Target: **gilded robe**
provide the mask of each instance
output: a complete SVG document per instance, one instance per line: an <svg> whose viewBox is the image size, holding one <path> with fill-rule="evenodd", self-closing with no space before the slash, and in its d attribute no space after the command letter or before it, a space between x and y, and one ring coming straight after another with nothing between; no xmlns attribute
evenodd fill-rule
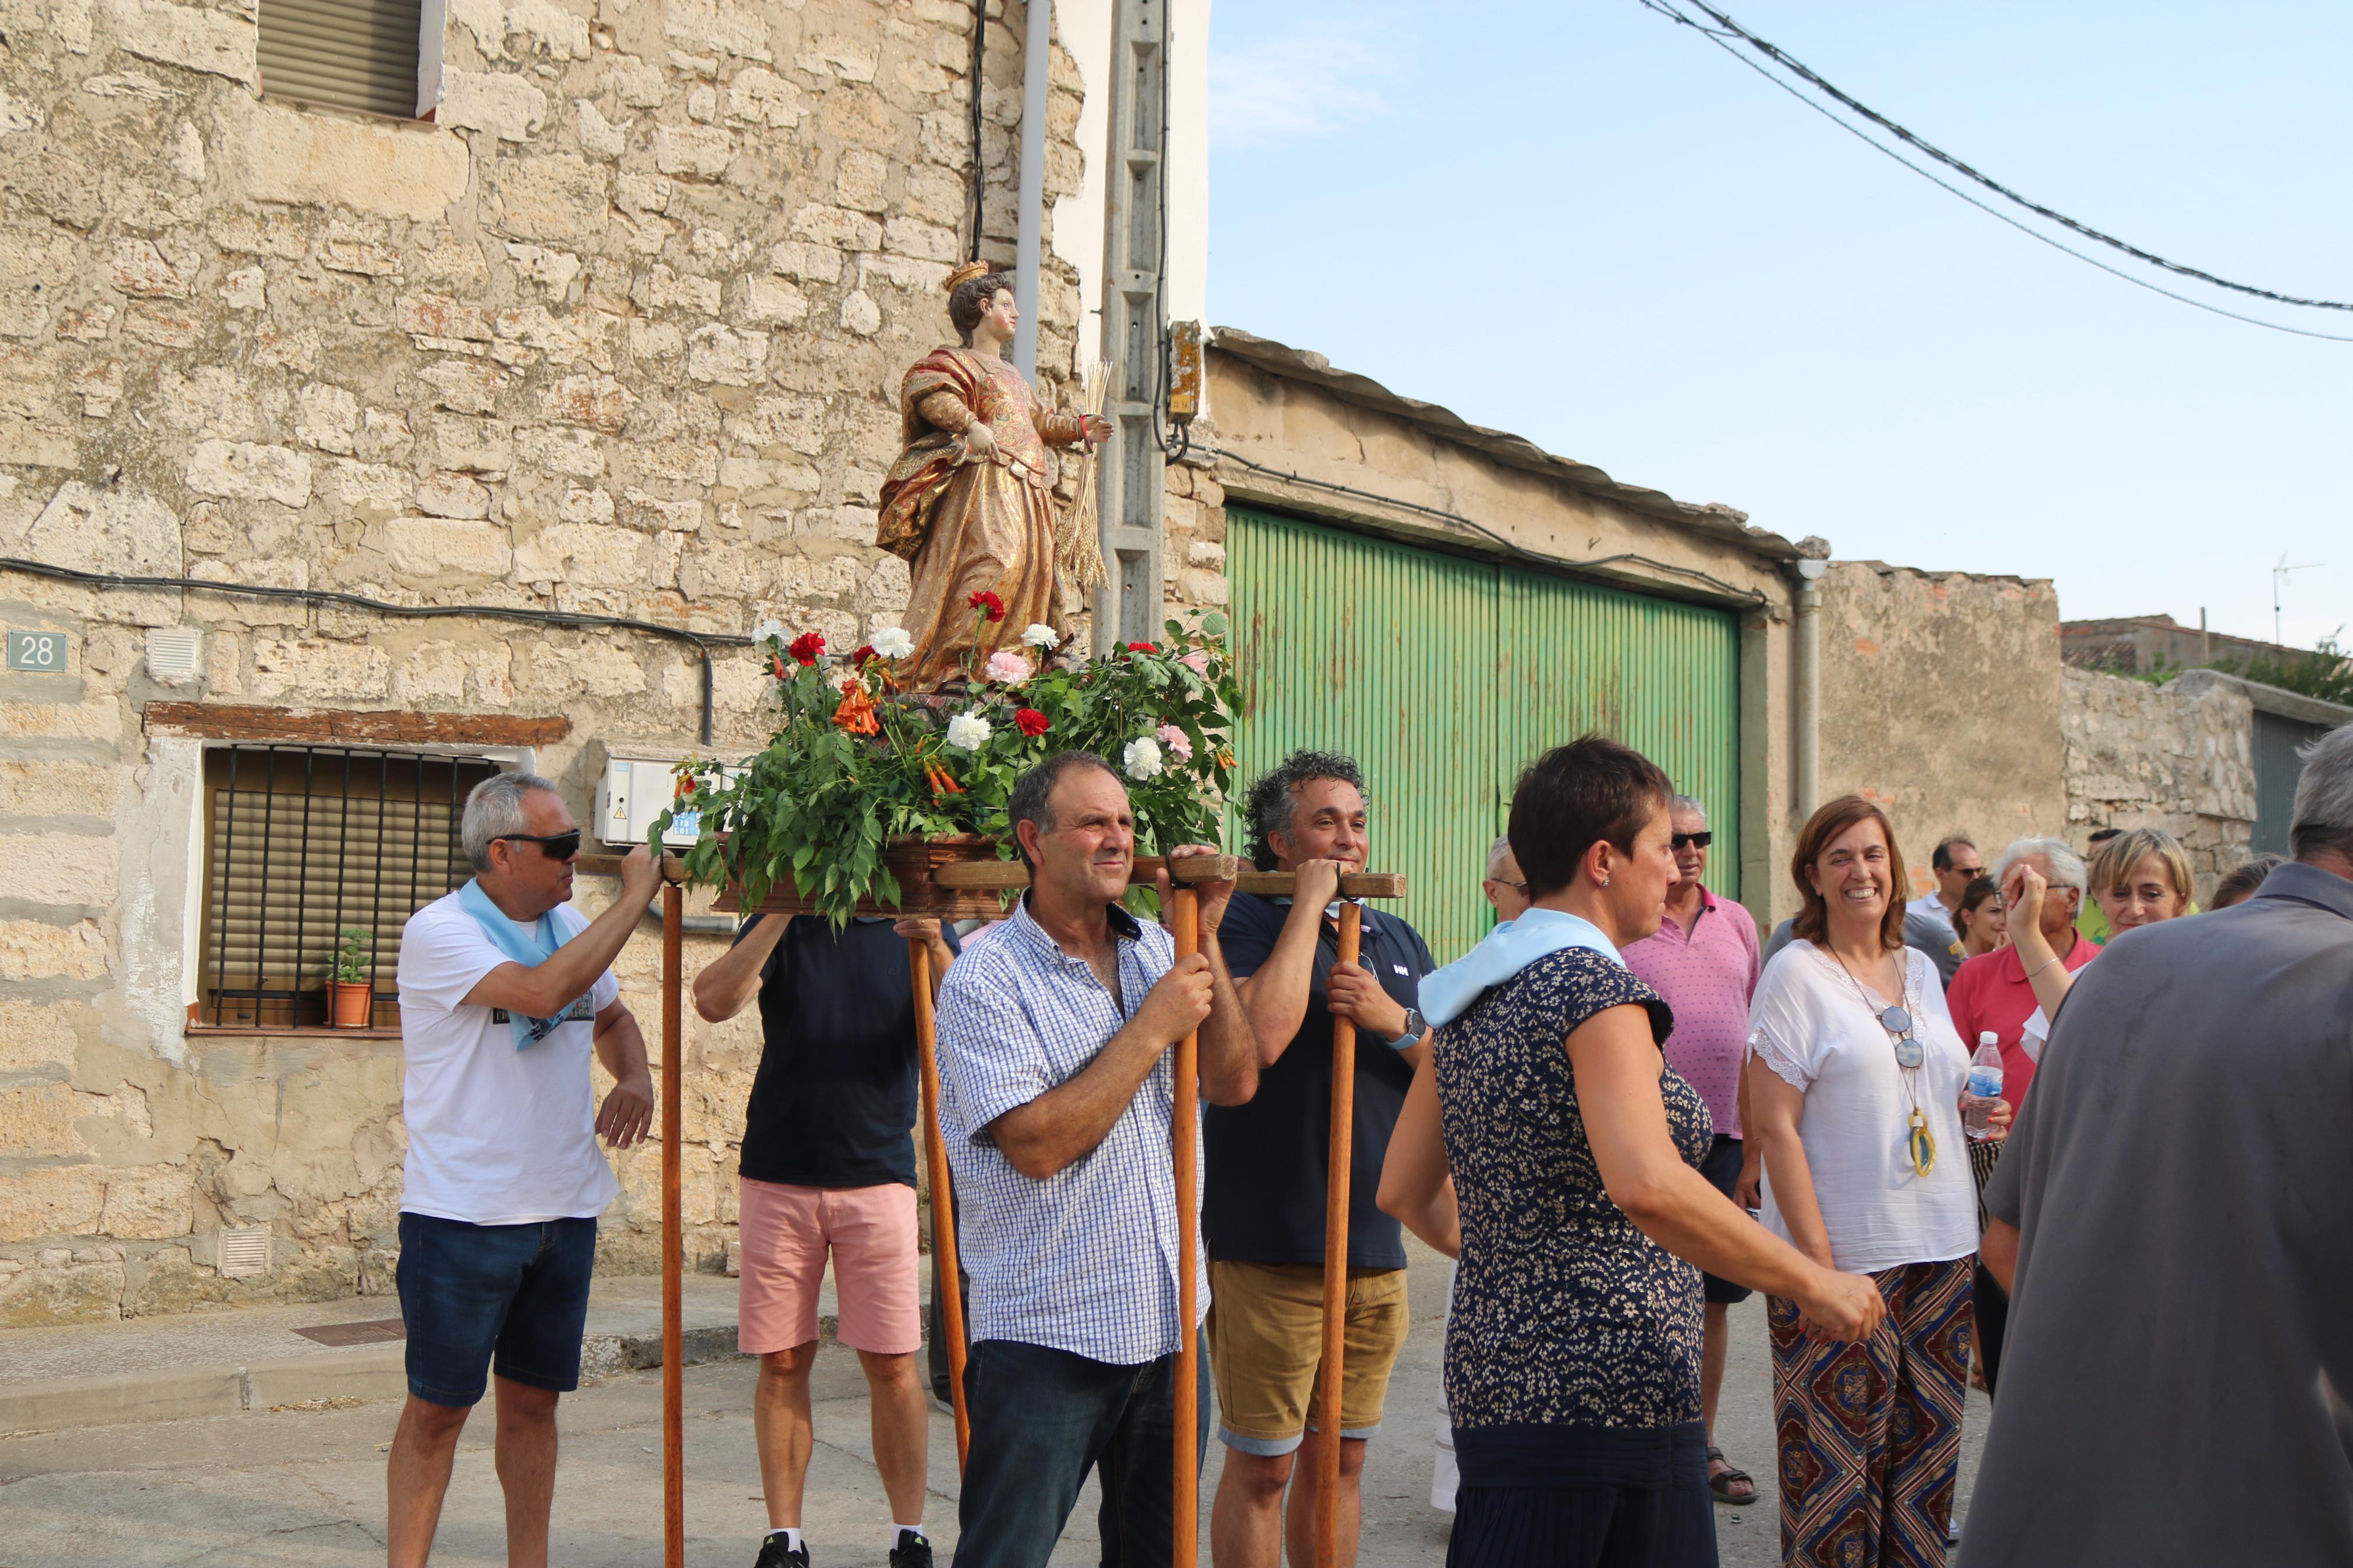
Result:
<svg viewBox="0 0 2353 1568"><path fill-rule="evenodd" d="M904 448L881 489L877 544L912 563L912 588L906 626L917 645L911 677L916 689L934 689L975 652L976 614L969 602L974 593L994 592L1004 605L1004 619L978 626L977 659L1017 640L1032 622L1060 627L1057 601L1053 468L1047 447L1079 445L1084 433L1079 416L1040 411L1027 381L1010 363L955 347L941 347L913 366L902 382L900 399ZM984 459L967 448L962 433L976 421L988 425L996 438L995 453Z"/></svg>

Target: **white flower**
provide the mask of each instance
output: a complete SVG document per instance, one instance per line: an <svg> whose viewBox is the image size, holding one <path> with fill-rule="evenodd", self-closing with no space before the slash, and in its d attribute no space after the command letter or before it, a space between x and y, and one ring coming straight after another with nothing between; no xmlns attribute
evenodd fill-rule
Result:
<svg viewBox="0 0 2353 1568"><path fill-rule="evenodd" d="M1125 773L1131 779L1141 782L1156 776L1164 771L1163 756L1159 742L1150 735L1129 742L1124 750L1123 760Z"/></svg>
<svg viewBox="0 0 2353 1568"><path fill-rule="evenodd" d="M1060 639L1051 626L1041 623L1031 623L1022 634L1022 642L1028 646L1043 650L1050 650L1057 646Z"/></svg>
<svg viewBox="0 0 2353 1568"><path fill-rule="evenodd" d="M976 752L988 742L992 732L992 724L976 710L951 717L946 728L946 741L949 745Z"/></svg>
<svg viewBox="0 0 2353 1568"><path fill-rule="evenodd" d="M886 659L896 660L911 657L914 651L914 641L910 633L903 628L896 626L886 626L875 631L870 642L878 656Z"/></svg>
<svg viewBox="0 0 2353 1568"><path fill-rule="evenodd" d="M785 628L779 620L766 617L751 627L750 636L755 647L769 642L782 642L785 638Z"/></svg>

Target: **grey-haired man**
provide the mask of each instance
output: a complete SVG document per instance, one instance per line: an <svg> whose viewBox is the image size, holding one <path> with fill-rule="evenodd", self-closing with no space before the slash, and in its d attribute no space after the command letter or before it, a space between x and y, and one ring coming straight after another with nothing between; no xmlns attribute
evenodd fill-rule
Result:
<svg viewBox="0 0 2353 1568"><path fill-rule="evenodd" d="M388 1459L388 1560L393 1568L417 1568L429 1554L459 1434L494 1373L497 1391L496 1468L503 1489L511 1568L544 1566L557 1444L557 1397L577 1386L597 1216L619 1190L595 1139L626 1149L645 1136L655 1103L643 1037L608 968L641 920L659 877L643 846L625 858L619 897L592 923L568 908L581 831L552 784L529 773L500 773L470 793L459 831L476 878L413 914L404 929L397 971L406 1070L403 1109L408 1133L397 1268L409 1391ZM589 1069L592 1053L617 1081L598 1109Z"/></svg>

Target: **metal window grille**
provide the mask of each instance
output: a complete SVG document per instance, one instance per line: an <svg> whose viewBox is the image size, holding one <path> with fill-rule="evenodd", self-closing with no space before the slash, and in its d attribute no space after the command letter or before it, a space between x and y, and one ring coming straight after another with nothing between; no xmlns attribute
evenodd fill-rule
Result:
<svg viewBox="0 0 2353 1568"><path fill-rule="evenodd" d="M206 876L196 1026L241 1028L309 1028L329 1023L327 989L345 928L371 932L372 1028L398 1028L395 984L402 928L414 910L450 891L471 875L459 838L463 802L474 784L501 770L490 758L300 745L231 745L206 754Z"/></svg>
<svg viewBox="0 0 2353 1568"><path fill-rule="evenodd" d="M417 117L421 0L260 0L259 14L259 58L264 92L343 108L401 118Z"/></svg>

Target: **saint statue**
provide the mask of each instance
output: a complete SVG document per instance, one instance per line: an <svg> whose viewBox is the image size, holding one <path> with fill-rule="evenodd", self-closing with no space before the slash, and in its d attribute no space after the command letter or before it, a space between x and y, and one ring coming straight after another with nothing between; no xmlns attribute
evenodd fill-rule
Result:
<svg viewBox="0 0 2353 1568"><path fill-rule="evenodd" d="M1056 477L1047 447L1091 447L1112 433L1103 417L1041 410L1022 374L1002 356L1018 324L1011 275L973 261L949 274L949 316L962 343L936 348L907 372L899 393L904 447L881 489L877 544L912 563L912 588L906 626L916 644L911 679L916 690L931 689L1001 646L1016 645L1029 625L1043 624L1063 632L1057 581L1057 562L1092 557L1092 540L1073 541L1069 519L1059 531L1051 490ZM973 607L978 595L993 595L1002 616L984 619Z"/></svg>

